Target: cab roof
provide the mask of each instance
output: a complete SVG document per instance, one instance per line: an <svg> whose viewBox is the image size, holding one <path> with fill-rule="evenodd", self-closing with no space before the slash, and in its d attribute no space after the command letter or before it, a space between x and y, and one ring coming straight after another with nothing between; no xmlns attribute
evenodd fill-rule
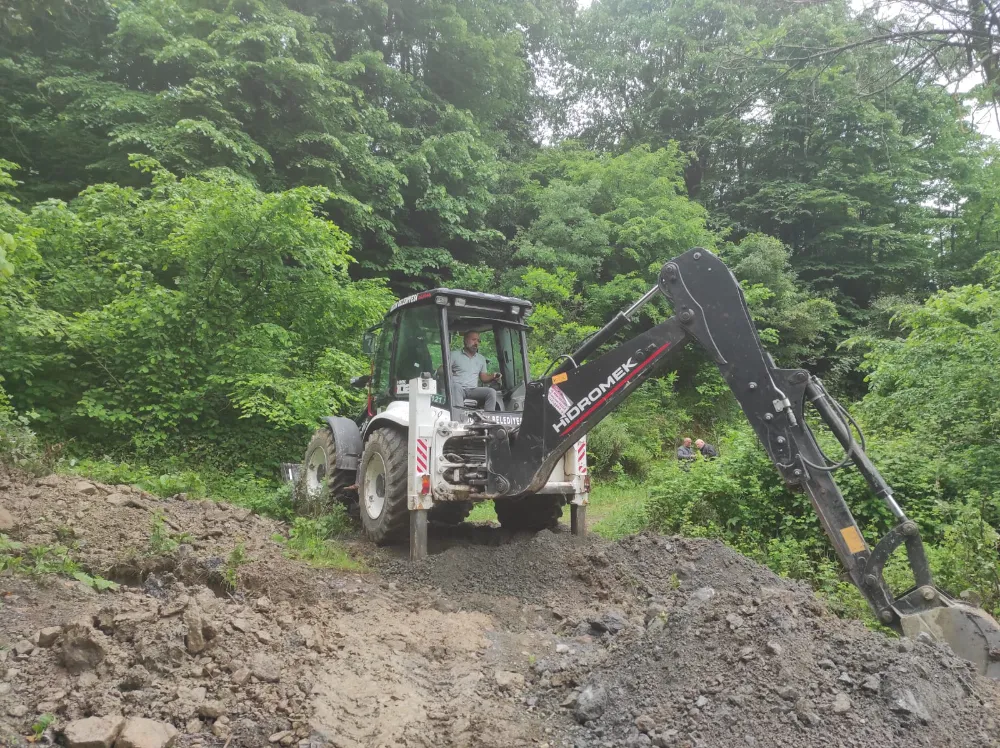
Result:
<svg viewBox="0 0 1000 748"><path fill-rule="evenodd" d="M454 289L440 288L408 296L399 300L389 310L389 314L405 307L428 304L436 304L477 313L478 316L488 316L490 312L498 316L522 318L533 308L532 302L524 299L480 292ZM443 298L446 302L438 301Z"/></svg>

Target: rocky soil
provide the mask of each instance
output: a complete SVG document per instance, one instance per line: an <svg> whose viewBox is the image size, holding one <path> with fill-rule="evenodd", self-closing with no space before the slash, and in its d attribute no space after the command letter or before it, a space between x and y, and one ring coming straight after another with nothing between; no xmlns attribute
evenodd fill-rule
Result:
<svg viewBox="0 0 1000 748"><path fill-rule="evenodd" d="M0 475L0 533L27 547L65 545L83 569L122 585L102 593L65 575L0 572L0 746L58 743L72 747L261 746L752 746L1000 745L1000 690L938 644L891 639L830 615L806 587L787 581L714 542L643 534L617 543L571 537L567 532L511 537L486 527L438 533L434 556L414 567L395 552L355 546L373 571L362 573L316 569L286 557L274 537L286 527L222 503L156 499L137 490L54 476L32 481ZM163 553L162 534L172 535L178 547ZM39 725L44 714L55 715L51 725Z"/></svg>

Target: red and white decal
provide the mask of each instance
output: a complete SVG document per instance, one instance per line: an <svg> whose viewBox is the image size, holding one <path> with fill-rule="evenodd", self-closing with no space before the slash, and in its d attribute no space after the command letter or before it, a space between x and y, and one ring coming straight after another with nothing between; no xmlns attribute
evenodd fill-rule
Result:
<svg viewBox="0 0 1000 748"><path fill-rule="evenodd" d="M428 472L429 458L429 447L426 439L418 438L416 442L416 470L418 474L424 474Z"/></svg>
<svg viewBox="0 0 1000 748"><path fill-rule="evenodd" d="M586 439L582 439L576 444L578 470L579 474L584 475L587 473L587 452Z"/></svg>
<svg viewBox="0 0 1000 748"><path fill-rule="evenodd" d="M574 404L557 385L552 384L547 394L548 402L559 412L562 417Z"/></svg>

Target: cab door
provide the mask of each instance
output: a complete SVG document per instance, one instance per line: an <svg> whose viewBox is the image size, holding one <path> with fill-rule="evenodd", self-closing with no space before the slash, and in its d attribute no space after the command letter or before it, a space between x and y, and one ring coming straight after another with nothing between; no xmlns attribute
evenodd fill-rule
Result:
<svg viewBox="0 0 1000 748"><path fill-rule="evenodd" d="M406 382L427 372L438 381L438 392L431 401L436 405L446 406L448 401L448 389L446 385L449 378L444 366L445 359L442 344L441 311L438 306L429 304L402 309L398 315L398 329L392 368L391 397L406 399L405 395L395 395L395 383Z"/></svg>

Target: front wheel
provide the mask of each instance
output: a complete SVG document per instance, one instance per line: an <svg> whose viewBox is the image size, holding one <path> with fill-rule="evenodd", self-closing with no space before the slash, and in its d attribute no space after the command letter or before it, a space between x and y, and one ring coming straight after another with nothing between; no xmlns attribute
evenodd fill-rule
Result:
<svg viewBox="0 0 1000 748"><path fill-rule="evenodd" d="M561 517L565 498L561 495L534 495L516 499L495 499L494 506L500 526L507 530L536 532L546 529L555 529Z"/></svg>
<svg viewBox="0 0 1000 748"><path fill-rule="evenodd" d="M365 444L358 480L359 506L363 532L367 538L378 545L386 545L403 539L408 527L407 478L408 455L406 435L394 428L382 428L375 431Z"/></svg>
<svg viewBox="0 0 1000 748"><path fill-rule="evenodd" d="M338 469L335 439L329 428L322 428L316 431L306 450L304 465L294 492L295 509L297 514L309 516L317 516L330 512L333 504L339 502L349 506L354 500L352 487L356 477L355 471Z"/></svg>

